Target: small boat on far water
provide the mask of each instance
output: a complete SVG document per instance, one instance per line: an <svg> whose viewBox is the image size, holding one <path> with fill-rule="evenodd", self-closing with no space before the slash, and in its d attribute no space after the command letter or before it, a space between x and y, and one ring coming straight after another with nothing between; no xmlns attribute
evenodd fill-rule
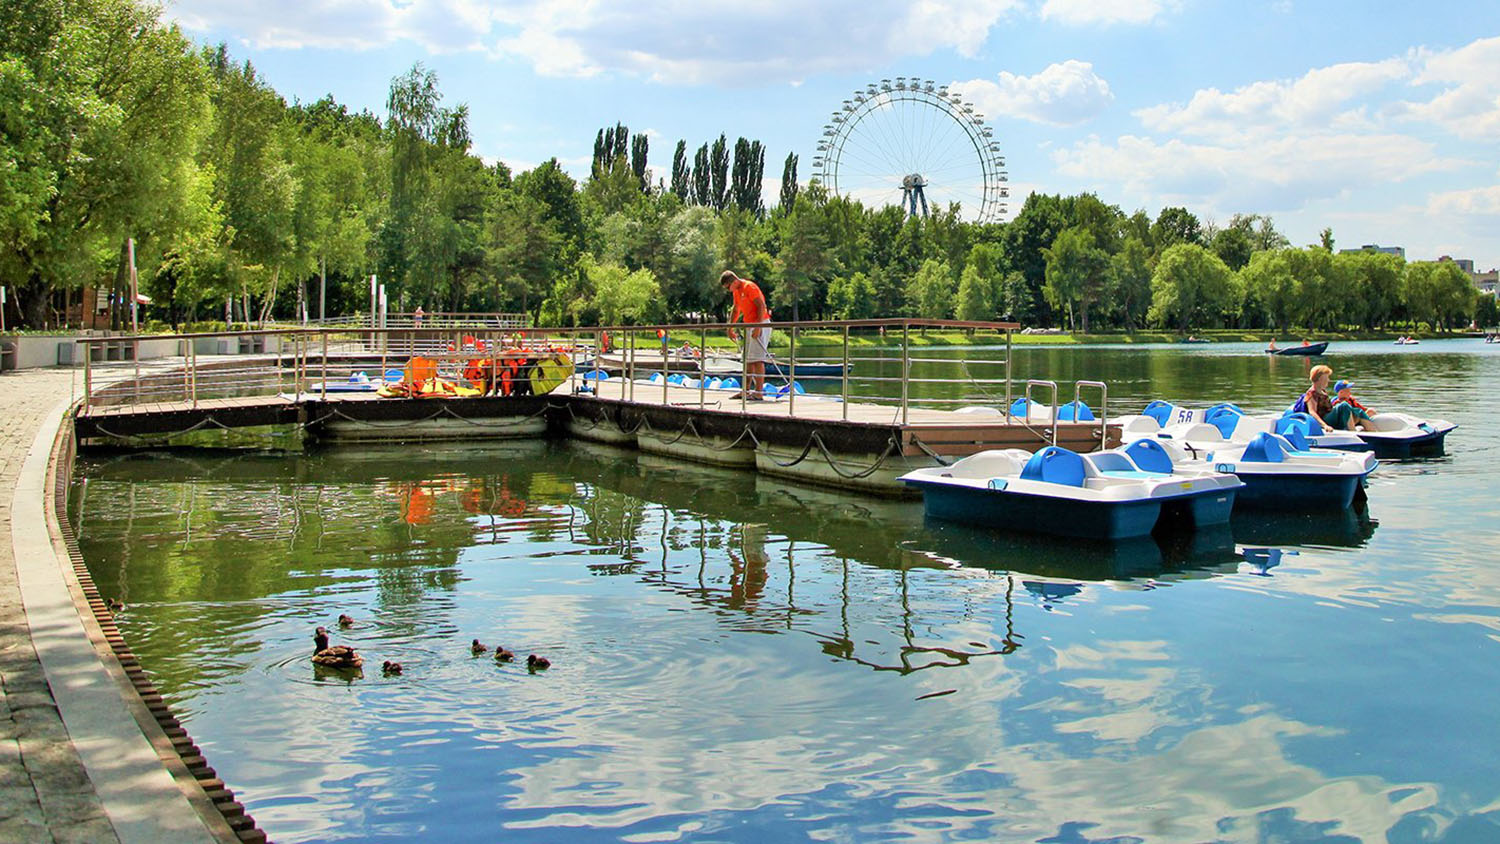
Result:
<svg viewBox="0 0 1500 844"><path fill-rule="evenodd" d="M1285 356L1318 356L1323 355L1329 344L1328 340L1321 342L1275 349L1266 349L1264 353Z"/></svg>

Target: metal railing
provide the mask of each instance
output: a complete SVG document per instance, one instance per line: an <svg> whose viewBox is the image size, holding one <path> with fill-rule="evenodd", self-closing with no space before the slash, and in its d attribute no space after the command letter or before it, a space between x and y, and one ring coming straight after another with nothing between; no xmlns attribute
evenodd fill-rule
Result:
<svg viewBox="0 0 1500 844"><path fill-rule="evenodd" d="M476 313L442 312L424 313L419 316L414 312L376 314L366 313L322 318L309 318L305 322L274 320L266 324L270 327L340 328L429 329L489 329L510 330L532 328L529 314L508 312L484 312Z"/></svg>
<svg viewBox="0 0 1500 844"><path fill-rule="evenodd" d="M475 377L476 373L496 373L506 364L532 364L546 357L572 363L573 371L557 389L615 400L749 412L784 404L785 414L835 420L905 424L965 421L951 414L933 415L933 409L996 415L1003 424L1050 425L1050 440L1056 442L1059 413L1057 384L1045 380L1024 382L1028 407L1034 388L1051 387L1051 405L1046 413L1013 418L1012 323L908 319L692 324L564 328L374 328L352 325L193 334L146 338L84 338L85 414L113 407L186 403L191 408L210 400L256 397L292 402L338 394L365 394L408 379L413 358L430 360L436 381L462 388L448 394L506 394L509 388L493 376ZM180 342L181 369L136 365L136 377L93 391L94 345L173 340ZM1004 354L944 356L921 342L921 331L993 332L1004 341ZM772 333L764 374L744 353L747 330ZM1075 401L1084 388L1100 390L1099 423L1104 426L1108 390L1101 382L1075 382ZM738 336L736 346L721 340L728 331Z"/></svg>

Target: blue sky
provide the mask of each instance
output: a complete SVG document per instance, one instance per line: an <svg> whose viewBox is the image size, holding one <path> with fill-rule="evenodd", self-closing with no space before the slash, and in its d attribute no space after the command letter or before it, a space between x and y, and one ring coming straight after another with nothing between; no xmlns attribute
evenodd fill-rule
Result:
<svg viewBox="0 0 1500 844"><path fill-rule="evenodd" d="M437 72L448 103L468 103L477 153L524 169L555 155L576 175L585 175L595 131L618 121L651 134L653 170L665 174L677 138L693 147L722 133L764 141L771 197L786 152L798 152L805 181L829 112L867 83L904 74L951 85L983 112L1008 162L1014 213L1028 192L1093 192L1128 211L1180 205L1223 224L1236 212L1269 213L1295 244L1310 243L1330 225L1340 247L1371 243L1406 246L1409 258L1471 257L1481 269L1500 265L1500 21L1492 1L1441 3L1159 0L760 0L529 0L497 4L470 0L176 0L166 11L205 44L224 40L287 97L308 100L330 93L341 102L382 113L389 80L419 60Z"/></svg>

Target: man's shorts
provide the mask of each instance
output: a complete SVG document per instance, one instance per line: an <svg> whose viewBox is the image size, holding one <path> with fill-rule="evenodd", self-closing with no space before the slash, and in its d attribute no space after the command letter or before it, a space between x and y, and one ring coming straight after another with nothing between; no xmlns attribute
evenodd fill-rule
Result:
<svg viewBox="0 0 1500 844"><path fill-rule="evenodd" d="M744 359L746 363L763 362L768 360L768 347L771 331L770 327L751 328L746 331Z"/></svg>

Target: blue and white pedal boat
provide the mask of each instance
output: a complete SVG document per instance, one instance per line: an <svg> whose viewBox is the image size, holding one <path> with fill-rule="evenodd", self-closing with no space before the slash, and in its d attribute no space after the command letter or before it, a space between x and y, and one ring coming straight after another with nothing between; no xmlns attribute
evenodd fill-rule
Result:
<svg viewBox="0 0 1500 844"><path fill-rule="evenodd" d="M1373 453L1339 451L1312 447L1295 431L1282 435L1266 432L1257 433L1248 443L1195 439L1213 428L1205 425L1198 431L1183 432L1189 449L1202 455L1201 462L1216 471L1234 473L1245 485L1238 502L1246 508L1301 511L1318 510L1341 510L1349 508L1366 478L1380 464ZM1195 465L1201 461L1189 461L1188 466Z"/></svg>
<svg viewBox="0 0 1500 844"><path fill-rule="evenodd" d="M1227 522L1242 482L1233 476L1200 466L1177 468L1169 458L1154 463L1159 471L1147 470L1135 458L1148 451L1159 456L1165 448L1153 439L1119 449L1083 455L1052 445L1031 454L1018 449L984 451L949 465L919 469L902 476L901 481L922 490L927 516L1003 529L1097 539L1119 539L1148 535L1160 523L1179 520L1198 526Z"/></svg>

